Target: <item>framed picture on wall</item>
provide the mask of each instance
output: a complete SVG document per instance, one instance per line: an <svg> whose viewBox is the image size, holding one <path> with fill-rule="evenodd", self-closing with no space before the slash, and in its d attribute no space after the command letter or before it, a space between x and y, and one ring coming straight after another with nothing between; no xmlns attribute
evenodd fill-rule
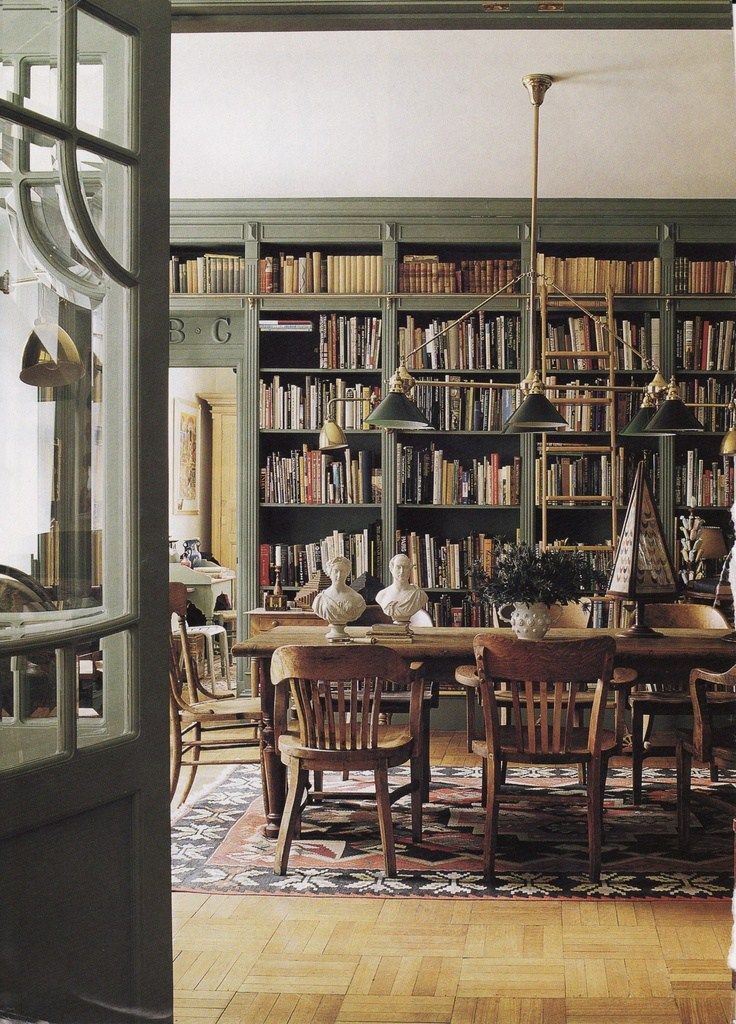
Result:
<svg viewBox="0 0 736 1024"><path fill-rule="evenodd" d="M199 514L199 472L198 468L200 435L200 412L199 405L174 397L173 404L173 467L172 510L173 514Z"/></svg>

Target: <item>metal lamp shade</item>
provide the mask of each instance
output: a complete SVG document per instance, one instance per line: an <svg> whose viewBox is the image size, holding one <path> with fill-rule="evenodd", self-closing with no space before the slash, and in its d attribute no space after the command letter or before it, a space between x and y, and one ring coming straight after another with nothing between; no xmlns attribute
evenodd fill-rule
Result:
<svg viewBox="0 0 736 1024"><path fill-rule="evenodd" d="M20 378L23 382L32 386L54 388L68 385L79 381L84 373L84 368L75 344L66 331L57 324L46 322L42 322L34 325L24 348Z"/></svg>
<svg viewBox="0 0 736 1024"><path fill-rule="evenodd" d="M720 447L720 454L728 456L732 456L736 455L736 427L731 427L723 438Z"/></svg>
<svg viewBox="0 0 736 1024"><path fill-rule="evenodd" d="M544 432L565 430L569 427L567 422L544 394L538 394L532 393L527 396L509 418L504 428L504 433Z"/></svg>
<svg viewBox="0 0 736 1024"><path fill-rule="evenodd" d="M704 427L680 398L668 398L661 405L645 429L645 433L666 434L695 433L704 431Z"/></svg>
<svg viewBox="0 0 736 1024"><path fill-rule="evenodd" d="M431 429L429 422L413 401L401 392L391 391L365 419L364 421L374 426L389 429L409 430L422 429Z"/></svg>
<svg viewBox="0 0 736 1024"><path fill-rule="evenodd" d="M655 406L653 405L643 405L625 427L621 429L620 434L629 436L645 434L650 423L657 411Z"/></svg>
<svg viewBox="0 0 736 1024"><path fill-rule="evenodd" d="M323 425L319 435L318 444L319 451L329 451L342 450L348 448L348 443L347 438L343 429L338 423L333 420L326 420Z"/></svg>

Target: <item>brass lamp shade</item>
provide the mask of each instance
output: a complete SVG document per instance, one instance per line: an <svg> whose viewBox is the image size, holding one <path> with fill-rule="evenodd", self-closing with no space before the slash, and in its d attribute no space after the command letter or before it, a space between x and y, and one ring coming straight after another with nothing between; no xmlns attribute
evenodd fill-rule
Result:
<svg viewBox="0 0 736 1024"><path fill-rule="evenodd" d="M701 536L701 542L698 554L702 561L710 561L724 558L727 554L727 550L722 530L716 526L705 526L702 531Z"/></svg>
<svg viewBox="0 0 736 1024"><path fill-rule="evenodd" d="M79 381L84 374L84 368L75 344L67 332L57 324L49 322L39 322L34 325L24 348L20 377L21 381L32 386L54 388L68 385Z"/></svg>
<svg viewBox="0 0 736 1024"><path fill-rule="evenodd" d="M342 450L348 448L348 442L343 428L334 420L329 419L324 421L318 440L318 447L320 451L325 451Z"/></svg>
<svg viewBox="0 0 736 1024"><path fill-rule="evenodd" d="M736 455L736 427L731 427L723 438L720 447L720 454L730 456Z"/></svg>
<svg viewBox="0 0 736 1024"><path fill-rule="evenodd" d="M420 429L422 430L431 429L429 422L413 401L400 391L391 391L363 421L372 425L387 429L412 430Z"/></svg>
<svg viewBox="0 0 736 1024"><path fill-rule="evenodd" d="M531 393L526 397L515 411L509 418L504 428L504 433L516 433L558 431L568 429L568 423L543 393Z"/></svg>

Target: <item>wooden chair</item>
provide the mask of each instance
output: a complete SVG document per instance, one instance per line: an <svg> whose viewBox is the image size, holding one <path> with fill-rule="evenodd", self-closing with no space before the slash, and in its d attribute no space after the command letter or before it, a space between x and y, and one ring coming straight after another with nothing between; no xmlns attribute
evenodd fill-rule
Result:
<svg viewBox="0 0 736 1024"><path fill-rule="evenodd" d="M633 803L637 805L641 804L643 764L646 758L654 756L674 756L678 738L674 730L657 737L654 727L655 716L672 718L691 712L691 700L686 681L677 677L677 663L673 662L671 675L667 680L643 681L629 697L632 715L631 731ZM695 604L655 604L647 605L646 623L655 628L726 629L728 625L721 612L711 606ZM711 767L712 777L717 780L717 768L715 764Z"/></svg>
<svg viewBox="0 0 736 1024"><path fill-rule="evenodd" d="M504 791L501 775L503 763L584 765L587 770L587 794L589 869L591 881L598 882L600 877L603 798L608 761L616 746L616 735L603 729L603 717L612 674L615 640L609 636L578 640L524 641L512 636L477 634L474 643L486 737L473 743L473 751L483 757L486 812L483 854L484 875L489 881L494 875L499 803L515 798ZM589 725L583 729L575 725L581 689L594 682L595 689ZM500 684L508 686L503 699L510 712L511 724L503 727L500 722ZM544 791L543 800L549 802L549 791Z"/></svg>
<svg viewBox="0 0 736 1024"><path fill-rule="evenodd" d="M723 674L700 669L692 669L689 679L689 693L693 716L693 731L691 737L679 737L676 748L677 768L677 818L678 842L681 850L685 852L689 848L690 830L691 772L693 758L720 767L733 769L736 765L736 725L732 719L726 723L716 721L717 712L729 711L733 713L736 708L736 665Z"/></svg>
<svg viewBox="0 0 736 1024"><path fill-rule="evenodd" d="M183 803L190 793L200 762L200 755L203 750L236 750L255 746L261 721L260 698L236 698L231 694L221 697L203 696L195 661L192 657L185 618L187 591L185 584L173 582L169 584L170 611L177 618L178 634L170 633L169 666L171 747L170 778L170 799L174 798L182 765L190 768L190 775L179 802ZM242 759L222 759L218 757L217 764L234 764L247 763ZM239 738L243 728L255 733L247 739Z"/></svg>
<svg viewBox="0 0 736 1024"><path fill-rule="evenodd" d="M407 793L411 794L412 841L420 843L422 830L420 719L423 683L394 651L378 646L358 648L316 647L295 645L278 648L271 660L271 682L277 687L274 708L275 735L281 758L288 771L288 792L275 854L275 873L286 874L290 848L299 825L309 772L374 771L375 791L386 875L393 878L397 872L390 804ZM385 691L393 684L411 685L408 728L379 725ZM389 794L387 771L408 761L411 767L410 782ZM299 728L298 735L287 733L289 693L295 706ZM347 793L321 791L319 799L346 798ZM361 800L371 794L360 793Z"/></svg>

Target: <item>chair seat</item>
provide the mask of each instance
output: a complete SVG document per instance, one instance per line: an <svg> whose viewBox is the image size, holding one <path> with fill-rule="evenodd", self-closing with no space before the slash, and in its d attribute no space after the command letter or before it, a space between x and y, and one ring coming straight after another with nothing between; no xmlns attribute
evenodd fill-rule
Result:
<svg viewBox="0 0 736 1024"><path fill-rule="evenodd" d="M559 761L561 763L585 760L589 758L588 747L588 728L571 729L569 748L568 752L556 754L551 752L525 753L521 754L518 749L515 730L511 727L501 727L499 731L501 744L501 758L506 754L511 762L528 762L551 763ZM612 752L616 747L615 733L604 730L601 735L601 748L603 752ZM473 740L473 752L482 757L489 756L486 740ZM537 746L540 747L540 729L536 728Z"/></svg>
<svg viewBox="0 0 736 1024"><path fill-rule="evenodd" d="M261 718L261 705L260 698L243 697L239 698L231 698L226 697L219 699L202 701L189 705L190 712L181 712L182 719L186 721L203 720L211 719L221 721L249 721L258 722Z"/></svg>
<svg viewBox="0 0 736 1024"><path fill-rule="evenodd" d="M358 771L363 764L372 769L378 756L385 761L389 767L405 763L411 756L413 743L409 731L399 726L378 726L378 748L349 750L344 749L330 750L301 746L300 736L289 733L280 735L278 743L283 762L298 757L308 768L312 759L318 760L323 770L329 770L326 765L327 761L334 760L336 767L342 768L347 766Z"/></svg>
<svg viewBox="0 0 736 1024"><path fill-rule="evenodd" d="M475 665L464 665L458 667L455 672L455 681L462 686L477 688L479 683ZM630 684L636 681L637 675L636 671L628 668L618 668L613 671L612 684ZM592 704L594 696L593 690L577 694L578 702L588 705ZM502 703L510 701L510 696L502 690L496 690L496 701ZM614 698L609 696L607 707L614 707Z"/></svg>

